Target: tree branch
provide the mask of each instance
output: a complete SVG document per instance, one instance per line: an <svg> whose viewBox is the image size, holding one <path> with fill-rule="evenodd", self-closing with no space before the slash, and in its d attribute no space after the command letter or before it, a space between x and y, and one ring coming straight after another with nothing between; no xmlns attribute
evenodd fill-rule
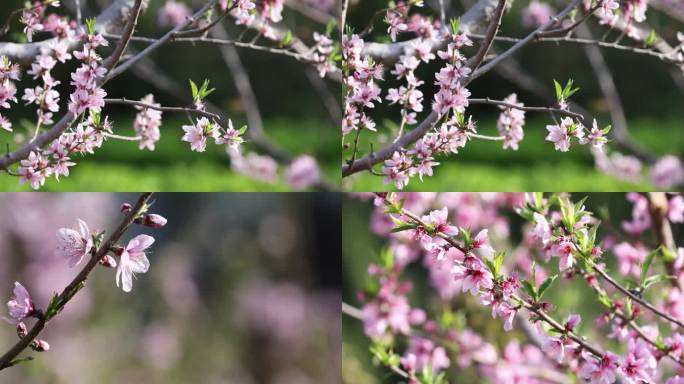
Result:
<svg viewBox="0 0 684 384"><path fill-rule="evenodd" d="M133 223L134 219L142 212L153 193L143 193L132 210L119 225L116 229L102 245L98 248L89 261L76 277L64 288L57 298L58 302L56 308L58 313L73 297L74 291L86 281L90 273L97 266L99 262L112 248L116 244L126 231ZM36 322L29 332L4 354L0 358L0 370L7 368L12 366L12 362L41 332L50 320L47 316L43 315Z"/></svg>

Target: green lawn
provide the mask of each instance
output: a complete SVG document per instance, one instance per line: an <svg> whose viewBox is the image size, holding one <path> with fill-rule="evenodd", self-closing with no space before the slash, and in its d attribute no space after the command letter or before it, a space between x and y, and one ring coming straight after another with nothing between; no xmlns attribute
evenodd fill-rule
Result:
<svg viewBox="0 0 684 384"><path fill-rule="evenodd" d="M163 191L280 191L292 189L283 181L273 184L260 182L232 171L228 157L222 146L208 145L207 152L199 153L190 151L189 144L181 141L182 133L181 127L186 121L169 118L164 120L161 138L155 151L139 151L136 143L113 140L108 141L94 155L75 158L77 165L71 169L72 173L69 177L61 178L59 182L52 178L47 181L42 191L138 191L142 190ZM318 159L327 180L335 185L339 184L339 142L336 128L328 123L310 120L281 120L267 120L264 127L273 141L292 153L307 153ZM18 177L3 175L0 179L0 189L4 191L21 191L32 190L28 185L19 186ZM126 126L115 118L115 132L124 135L133 133L129 121Z"/></svg>
<svg viewBox="0 0 684 384"><path fill-rule="evenodd" d="M525 125L525 138L521 143L519 151L501 150L501 143L481 140L471 141L459 154L437 159L442 164L434 169L435 173L433 177L426 177L422 183L417 177L413 178L406 189L416 191L527 191L533 190L552 191L613 191L646 190L655 188L646 180L637 184L627 183L598 172L594 167L593 158L586 147L574 144L569 153L556 152L551 143L544 141L546 120L531 120ZM680 156L684 155L684 131L680 120L671 120L661 121L640 119L630 121L630 131L637 141L659 154L671 153ZM344 189L360 191L393 190L392 186L383 184L383 177L365 172L344 180ZM479 123L481 134L495 134L495 121L485 120ZM368 148L370 144L362 138L360 148Z"/></svg>

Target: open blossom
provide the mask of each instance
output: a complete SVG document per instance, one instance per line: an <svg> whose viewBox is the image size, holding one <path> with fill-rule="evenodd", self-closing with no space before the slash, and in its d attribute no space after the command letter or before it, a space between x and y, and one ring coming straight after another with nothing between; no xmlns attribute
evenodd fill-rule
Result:
<svg viewBox="0 0 684 384"><path fill-rule="evenodd" d="M630 275L636 278L640 277L641 265L647 257L648 250L641 245L634 246L626 242L621 242L614 247L613 252L618 260L619 270L621 274L626 276Z"/></svg>
<svg viewBox="0 0 684 384"><path fill-rule="evenodd" d="M133 125L136 135L140 136L139 147L141 150L146 148L152 151L155 150L155 144L160 138L160 130L162 113L163 112L155 109L136 106L139 111L136 115ZM140 101L159 108L160 104L154 102L153 94L148 94Z"/></svg>
<svg viewBox="0 0 684 384"><path fill-rule="evenodd" d="M546 3L535 0L532 0L527 7L523 10L522 15L522 24L527 27L537 27L547 22L555 13L554 9Z"/></svg>
<svg viewBox="0 0 684 384"><path fill-rule="evenodd" d="M288 183L294 187L300 189L309 187L320 181L320 170L316 161L312 156L304 155L295 159L288 168L285 176Z"/></svg>
<svg viewBox="0 0 684 384"><path fill-rule="evenodd" d="M561 338L557 337L546 336L544 339L541 347L543 352L545 352L551 358L555 360L559 363L561 363L565 357L565 342Z"/></svg>
<svg viewBox="0 0 684 384"><path fill-rule="evenodd" d="M27 317L31 316L35 311L33 302L27 290L19 283L15 281L14 288L14 298L7 303L9 314L11 318L7 319L9 322L16 323Z"/></svg>
<svg viewBox="0 0 684 384"><path fill-rule="evenodd" d="M476 296L481 288L490 289L493 285L493 276L478 260L479 264L472 267L465 268L460 266L454 266L452 272L455 278L462 280L462 291L464 292L469 291Z"/></svg>
<svg viewBox="0 0 684 384"><path fill-rule="evenodd" d="M621 370L625 378L627 383L634 384L639 384L645 382L652 382L657 366L657 362L649 347L643 339L630 339L628 342L628 353L621 366Z"/></svg>
<svg viewBox="0 0 684 384"><path fill-rule="evenodd" d="M472 245L473 249L478 249L483 256L488 258L492 256L495 252L495 251L489 242L488 233L488 229L483 229L474 237Z"/></svg>
<svg viewBox="0 0 684 384"><path fill-rule="evenodd" d="M654 185L660 188L670 188L684 183L684 170L681 162L677 157L670 155L661 158L652 167L650 176Z"/></svg>
<svg viewBox="0 0 684 384"><path fill-rule="evenodd" d="M158 16L158 24L161 26L171 26L175 27L180 25L184 23L192 14L191 10L186 4L177 2L173 0L168 0L163 7L159 9Z"/></svg>
<svg viewBox="0 0 684 384"><path fill-rule="evenodd" d="M559 266L559 270L563 271L564 270L570 268L574 265L574 260L573 253L575 249L574 244L568 239L564 238L560 238L557 242L552 245L551 250L551 255L560 257Z"/></svg>
<svg viewBox="0 0 684 384"><path fill-rule="evenodd" d="M551 227L550 225L544 216L536 212L532 215L536 224L533 230L533 235L541 241L544 246L548 243L551 238Z"/></svg>
<svg viewBox="0 0 684 384"><path fill-rule="evenodd" d="M130 292L132 288L132 279L136 273L146 273L149 268L149 261L146 256L145 250L151 246L154 242L154 238L147 235L138 235L129 241L127 245L123 250L121 254L121 258L117 268L116 277L116 281L117 287L121 287L124 292Z"/></svg>
<svg viewBox="0 0 684 384"><path fill-rule="evenodd" d="M592 127L588 134L584 137L580 138L580 144L586 144L590 143L594 147L599 150L601 150L604 144L608 141L605 137L603 131L598 127L596 119L594 119Z"/></svg>
<svg viewBox="0 0 684 384"><path fill-rule="evenodd" d="M579 376L593 384L611 384L615 382L617 372L619 364L618 360L618 356L610 352L606 352L598 361L594 356L587 356L587 359L580 369Z"/></svg>
<svg viewBox="0 0 684 384"><path fill-rule="evenodd" d="M55 251L55 255L60 258L66 259L69 267L73 267L80 263L85 256L93 249L93 242L90 230L86 223L82 220L78 219L79 229L78 231L70 228L62 228L57 231L58 247Z"/></svg>
<svg viewBox="0 0 684 384"><path fill-rule="evenodd" d="M192 125L181 126L185 133L181 140L191 143L191 150L199 152L204 152L206 148L206 144L207 130L211 128L211 124L206 117L202 117L198 119L196 124Z"/></svg>
<svg viewBox="0 0 684 384"><path fill-rule="evenodd" d="M570 140L571 136L570 131L572 125L574 124L571 118L566 117L561 120L561 123L558 125L547 125L546 128L549 132L545 140L549 141L554 143L554 148L559 151L563 152L567 152L570 147Z"/></svg>
<svg viewBox="0 0 684 384"><path fill-rule="evenodd" d="M505 149L510 148L514 150L518 150L518 144L524 137L523 127L525 123L525 111L520 109L503 107L503 109L497 121L497 128L500 135L504 137L503 148ZM503 101L510 104L522 107L525 104L518 102L515 92L504 99Z"/></svg>
<svg viewBox="0 0 684 384"><path fill-rule="evenodd" d="M434 227L435 231L441 233L445 234L449 236L455 236L459 233L458 227L448 224L448 211L447 207L442 208L442 209L429 212L428 215L423 216L422 219L425 223Z"/></svg>

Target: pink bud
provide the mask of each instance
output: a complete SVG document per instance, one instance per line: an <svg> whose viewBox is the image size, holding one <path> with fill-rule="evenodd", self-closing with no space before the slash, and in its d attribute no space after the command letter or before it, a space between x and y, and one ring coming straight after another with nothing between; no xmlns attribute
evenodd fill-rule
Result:
<svg viewBox="0 0 684 384"><path fill-rule="evenodd" d="M166 225L167 221L167 219L159 215L155 214L146 214L144 217L142 224L145 226L153 228L160 228Z"/></svg>
<svg viewBox="0 0 684 384"><path fill-rule="evenodd" d="M21 338L25 337L27 333L27 329L26 325L22 322L19 322L16 327L17 335Z"/></svg>
<svg viewBox="0 0 684 384"><path fill-rule="evenodd" d="M111 256L109 255L104 255L99 261L99 263L105 267L110 268L116 268L117 264L116 260Z"/></svg>
<svg viewBox="0 0 684 384"><path fill-rule="evenodd" d="M48 351L50 348L49 344L45 341L44 340L36 339L31 344L31 348L39 352Z"/></svg>
<svg viewBox="0 0 684 384"><path fill-rule="evenodd" d="M127 203L123 203L120 208L120 211L125 214L127 214L131 212L133 207L132 206L131 204Z"/></svg>

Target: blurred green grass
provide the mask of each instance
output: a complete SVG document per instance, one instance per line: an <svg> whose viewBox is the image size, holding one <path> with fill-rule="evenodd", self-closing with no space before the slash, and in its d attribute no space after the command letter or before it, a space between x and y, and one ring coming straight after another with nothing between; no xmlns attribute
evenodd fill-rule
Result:
<svg viewBox="0 0 684 384"><path fill-rule="evenodd" d="M586 147L574 144L569 153L561 153L554 150L551 143L544 141L546 120L536 119L528 121L525 127L525 138L520 144L519 151L501 150L501 142L473 140L458 154L437 159L441 164L434 169L434 176L424 178L423 183L417 178L413 178L406 189L410 191L522 191L538 190L543 191L641 191L655 189L647 180L636 184L625 182L599 172L595 169L593 158ZM636 141L658 154L684 155L684 132L680 119L630 119L630 132ZM363 172L343 181L344 189L359 191L377 191L392 190L393 186L385 185L382 177ZM495 120L486 119L479 122L480 133L496 135ZM361 136L360 148L369 148L368 136Z"/></svg>
<svg viewBox="0 0 684 384"><path fill-rule="evenodd" d="M71 175L57 181L53 178L48 179L42 191L139 191L143 190L162 191L285 191L293 189L281 180L275 183L262 182L231 171L229 157L222 146L208 145L205 153L192 152L188 144L181 141L182 134L181 125L188 124L186 120L168 117L163 121L161 138L155 151L138 151L137 143L110 139L93 155L75 158L77 165L71 168ZM328 123L314 120L271 119L264 122L268 137L291 154L308 154L318 159L326 179L335 185L339 185L339 143L335 128ZM18 177L6 176L0 177L0 189L4 191L22 191L33 190L27 185L19 185ZM133 135L131 122L114 118L115 133L123 135Z"/></svg>

